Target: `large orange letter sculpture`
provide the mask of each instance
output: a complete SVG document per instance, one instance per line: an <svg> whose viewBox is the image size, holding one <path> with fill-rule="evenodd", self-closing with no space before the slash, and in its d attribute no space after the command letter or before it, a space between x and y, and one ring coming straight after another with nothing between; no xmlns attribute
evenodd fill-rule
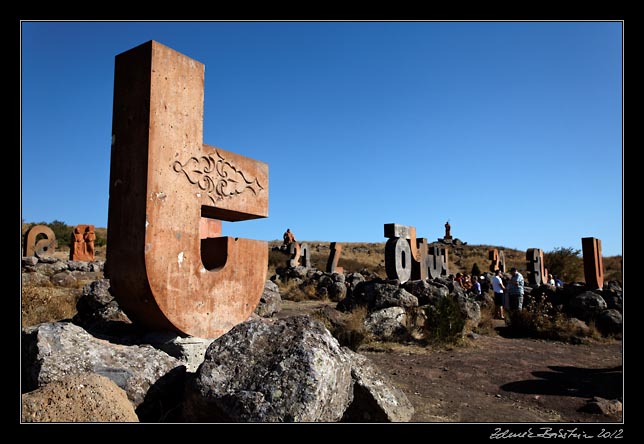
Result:
<svg viewBox="0 0 644 444"><path fill-rule="evenodd" d="M116 56L115 71L108 227L109 236L106 267L113 293L121 306L132 319L153 329L168 329L194 336L215 339L249 317L258 303L266 280L268 257L267 242L221 236L221 221L240 221L268 216L268 164L203 144L204 65L157 42L151 41Z"/></svg>

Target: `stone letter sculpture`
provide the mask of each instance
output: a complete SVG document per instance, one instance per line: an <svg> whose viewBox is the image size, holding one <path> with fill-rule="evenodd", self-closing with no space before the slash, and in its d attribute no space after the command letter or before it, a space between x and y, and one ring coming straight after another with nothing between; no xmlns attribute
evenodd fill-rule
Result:
<svg viewBox="0 0 644 444"><path fill-rule="evenodd" d="M495 272L497 270L501 270L501 272L505 273L505 263L504 252L499 250L495 248L495 249L489 251L489 259L492 261L489 268L491 272Z"/></svg>
<svg viewBox="0 0 644 444"><path fill-rule="evenodd" d="M24 236L23 247L23 256L50 256L54 253L57 243L55 235L52 229L45 225L35 225L28 229ZM39 235L45 236L38 240Z"/></svg>
<svg viewBox="0 0 644 444"><path fill-rule="evenodd" d="M306 268L311 268L311 255L310 248L307 243L303 243L301 244L300 245L300 257L301 265Z"/></svg>
<svg viewBox="0 0 644 444"><path fill-rule="evenodd" d="M289 259L287 261L287 266L291 268L297 267L299 264L301 253L301 249L300 245L296 242L292 242L288 244Z"/></svg>
<svg viewBox="0 0 644 444"><path fill-rule="evenodd" d="M326 266L326 272L331 273L343 273L343 268L338 266L339 259L341 255L342 249L342 243L332 242L330 244L330 252L328 260Z"/></svg>
<svg viewBox="0 0 644 444"><path fill-rule="evenodd" d="M531 248L526 251L526 265L528 281L531 285L540 285L547 282L547 277L544 276L544 261L543 250L535 248Z"/></svg>
<svg viewBox="0 0 644 444"><path fill-rule="evenodd" d="M94 225L87 225L84 224L78 225L74 228L70 241L70 260L77 261L85 261L90 262L95 260L94 247L94 243L96 239Z"/></svg>
<svg viewBox="0 0 644 444"><path fill-rule="evenodd" d="M603 289L604 276L603 263L601 244L601 240L593 237L582 238L582 242L584 273L586 285L589 289Z"/></svg>
<svg viewBox="0 0 644 444"><path fill-rule="evenodd" d="M389 279L397 279L402 283L412 279L414 280L432 278L448 274L448 254L446 249L440 249L434 245L429 247L425 238L416 239L416 227L393 224L384 224L384 235L389 239L385 246L385 270Z"/></svg>
<svg viewBox="0 0 644 444"><path fill-rule="evenodd" d="M249 317L258 303L266 280L268 257L267 242L221 236L221 220L235 222L268 216L268 164L203 143L204 65L152 40L116 56L115 70L108 226L109 234L106 269L115 298L131 319L152 329L172 330L188 335L206 338L217 338Z"/></svg>

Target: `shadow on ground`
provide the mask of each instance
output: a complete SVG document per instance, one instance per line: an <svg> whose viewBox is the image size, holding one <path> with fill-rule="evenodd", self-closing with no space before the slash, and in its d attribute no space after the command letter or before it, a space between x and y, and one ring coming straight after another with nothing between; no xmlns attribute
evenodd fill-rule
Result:
<svg viewBox="0 0 644 444"><path fill-rule="evenodd" d="M511 382L503 385L499 388L505 391L526 394L564 396L586 398L599 397L607 399L622 398L623 382L623 371L621 365L611 368L582 368L570 366L549 366L550 371L535 371L531 373L538 379L534 379Z"/></svg>

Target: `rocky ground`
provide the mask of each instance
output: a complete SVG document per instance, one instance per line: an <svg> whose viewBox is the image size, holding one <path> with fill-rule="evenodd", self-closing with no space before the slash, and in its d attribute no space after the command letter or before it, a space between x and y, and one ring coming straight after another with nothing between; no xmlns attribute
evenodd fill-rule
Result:
<svg viewBox="0 0 644 444"><path fill-rule="evenodd" d="M438 349L394 343L374 343L361 346L358 352L369 357L405 393L414 406L415 411L412 422L460 422L464 423L545 422L621 422L621 414L607 414L584 412L594 405L589 402L595 397L611 400L623 397L622 341L617 340L590 341L586 344L572 344L554 341L504 337L504 323L496 321L496 335L479 335L474 339L468 339L465 346L448 349ZM296 314L303 314L334 303L314 301L295 302L283 300L282 311L276 316L282 318Z"/></svg>

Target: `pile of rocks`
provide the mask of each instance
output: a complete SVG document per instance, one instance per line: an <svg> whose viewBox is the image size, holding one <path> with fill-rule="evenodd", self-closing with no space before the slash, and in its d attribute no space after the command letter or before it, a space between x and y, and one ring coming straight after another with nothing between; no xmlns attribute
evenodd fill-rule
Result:
<svg viewBox="0 0 644 444"><path fill-rule="evenodd" d="M426 318L426 310L431 306L437 306L443 298L452 298L457 302L462 315L466 322L462 333L477 326L481 318L480 303L469 293L449 279L443 278L409 281L402 284L397 280L385 280L366 271L362 273L328 273L312 268L299 267L279 268L271 279L276 282L294 282L303 290L307 287L315 288L315 294L321 299L326 298L337 303L337 309L343 312L350 312L358 307L366 307L368 311L365 327L376 339L390 341L404 341L422 334Z"/></svg>
<svg viewBox="0 0 644 444"><path fill-rule="evenodd" d="M71 322L44 323L22 330L22 377L23 403L44 409L41 415L27 414L24 421L47 421L49 417L59 421L135 421L128 412L108 412L100 408L89 409L84 416L69 416L48 410L60 407L60 402L48 406L40 397L50 395L58 383L56 390L76 390L82 384L69 383L70 376L98 375L109 379L124 392L141 422L198 422L381 421L409 421L415 411L406 396L365 357L341 346L321 323L305 315L278 320L255 315L216 340L180 336L172 333L144 331L129 321L109 292L109 280L103 279L87 285L78 304L78 313ZM265 287L263 314L269 316L278 309L279 289L269 280ZM116 388L105 386L102 390L115 394L91 398L94 403L109 398L110 405L116 405ZM79 399L87 399L88 391L69 394ZM103 411L91 418L93 411Z"/></svg>
<svg viewBox="0 0 644 444"><path fill-rule="evenodd" d="M80 261L62 260L53 256L27 256L22 258L22 285L43 285L51 283L57 286L73 286L78 280L93 280L102 277L104 266L104 261L84 262Z"/></svg>

